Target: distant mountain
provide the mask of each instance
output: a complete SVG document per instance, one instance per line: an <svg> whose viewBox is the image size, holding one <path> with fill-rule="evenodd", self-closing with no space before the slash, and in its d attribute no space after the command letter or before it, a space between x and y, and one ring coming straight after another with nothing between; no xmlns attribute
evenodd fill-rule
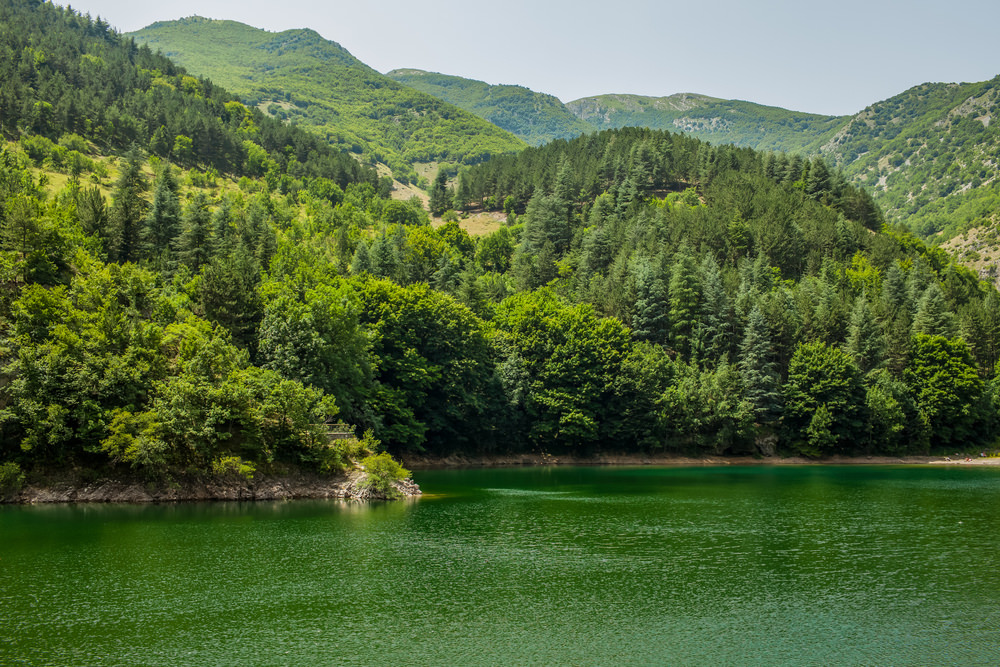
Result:
<svg viewBox="0 0 1000 667"><path fill-rule="evenodd" d="M272 33L236 22L193 17L176 21L158 22L130 35L139 43L160 51L193 72L209 78L240 96L244 101L286 121L314 129L333 144L368 155L391 166L395 176L409 181L414 178L413 163L440 161L471 165L497 154L521 149L526 145L510 133L452 105L391 80L353 57L346 49L308 29Z"/></svg>
<svg viewBox="0 0 1000 667"><path fill-rule="evenodd" d="M535 92L525 87L514 85L491 85L481 81L415 69L399 69L388 72L387 76L405 85L465 109L536 146L561 138L568 139L593 131L594 127L573 115L559 99L551 95Z"/></svg>
<svg viewBox="0 0 1000 667"><path fill-rule="evenodd" d="M658 97L631 95L599 95L561 104L557 98L518 86L493 86L480 81L410 69L395 70L385 77L356 59L344 49L309 30L270 33L237 23L196 18L153 25L135 34L136 40L162 51L196 73L206 75L272 115L318 130L327 140L388 163L397 175L413 181L413 163L440 161L470 165L497 154L591 131L634 126L682 132L715 144L730 143L762 150L826 156L853 182L868 187L891 221L907 224L920 235L942 241L971 228L994 228L1000 219L1000 78L973 84L922 84L851 116L826 116L690 93Z"/></svg>
<svg viewBox="0 0 1000 667"><path fill-rule="evenodd" d="M573 101L565 105L578 117L599 129L632 125L683 132L714 143L731 143L752 148L823 156L841 168L853 183L867 187L892 221L905 224L922 236L943 241L972 228L1000 228L1000 76L990 81L967 84L930 83L917 86L887 100L872 105L852 116L842 117L807 114L740 101L725 100L694 94L680 94L658 98L629 95L605 95ZM988 235L1000 239L1000 229Z"/></svg>
<svg viewBox="0 0 1000 667"><path fill-rule="evenodd" d="M976 83L925 83L867 108L847 121L832 137L819 139L806 147L808 151L826 156L841 167L854 182L867 186L892 219L904 221L920 235L948 238L974 227L995 225L1000 203L1000 76L989 81Z"/></svg>
<svg viewBox="0 0 1000 667"><path fill-rule="evenodd" d="M634 126L683 132L715 144L726 143L763 150L777 150L797 152L820 137L832 136L845 121L844 117L816 115L736 100L727 100L691 93L680 93L665 97L647 97L635 95L603 95L584 98L567 103L566 107L575 115L596 129L609 129Z"/></svg>

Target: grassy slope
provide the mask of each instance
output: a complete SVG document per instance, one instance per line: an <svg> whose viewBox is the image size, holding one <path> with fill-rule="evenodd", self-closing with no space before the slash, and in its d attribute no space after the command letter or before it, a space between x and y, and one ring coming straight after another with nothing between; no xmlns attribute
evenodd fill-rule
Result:
<svg viewBox="0 0 1000 667"><path fill-rule="evenodd" d="M437 160L458 163L476 163L494 154L518 150L525 145L519 139L465 111L397 83L358 61L348 51L308 29L272 33L239 23L194 17L177 21L156 23L132 34L136 41L157 49L198 75L206 76L244 99L292 122L318 131L331 142L389 164L397 176L412 177L411 163Z"/></svg>
<svg viewBox="0 0 1000 667"><path fill-rule="evenodd" d="M515 85L492 85L476 80L413 69L398 69L387 73L388 77L410 87L436 97L470 112L516 135L531 145L540 145L559 138L569 139L594 130L592 126L573 115L558 98Z"/></svg>

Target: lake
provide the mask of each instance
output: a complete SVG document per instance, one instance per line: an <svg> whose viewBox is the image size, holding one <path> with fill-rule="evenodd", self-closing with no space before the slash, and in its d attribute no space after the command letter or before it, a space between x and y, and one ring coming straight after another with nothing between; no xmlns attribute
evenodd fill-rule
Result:
<svg viewBox="0 0 1000 667"><path fill-rule="evenodd" d="M637 664L1000 665L1000 468L911 466L604 468L567 467L416 472L425 497L407 502L366 504L332 501L114 506L105 505L0 507L0 664L116 665Z"/></svg>

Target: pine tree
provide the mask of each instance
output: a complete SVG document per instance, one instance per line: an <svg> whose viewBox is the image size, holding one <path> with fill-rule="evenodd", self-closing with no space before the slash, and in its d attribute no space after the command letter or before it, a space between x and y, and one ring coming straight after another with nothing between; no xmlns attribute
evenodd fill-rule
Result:
<svg viewBox="0 0 1000 667"><path fill-rule="evenodd" d="M832 184L831 175L825 162L820 158L814 158L809 165L809 173L805 183L806 193L814 199L821 200L825 197L829 197L832 193Z"/></svg>
<svg viewBox="0 0 1000 667"><path fill-rule="evenodd" d="M682 246L675 259L671 272L669 290L670 309L669 313L671 346L685 359L690 359L695 330L700 312L700 289L695 261L687 246Z"/></svg>
<svg viewBox="0 0 1000 667"><path fill-rule="evenodd" d="M912 334L925 334L929 336L939 335L948 338L955 338L958 334L958 328L955 315L948 307L942 291L936 282L932 282L927 288L920 299L912 327Z"/></svg>
<svg viewBox="0 0 1000 667"><path fill-rule="evenodd" d="M140 229L148 204L142 196L146 189L147 185L141 171L141 156L137 148L132 148L124 159L119 176L112 192L112 205L110 213L110 221L113 232L111 238L111 257L121 263L135 261L140 255Z"/></svg>
<svg viewBox="0 0 1000 667"><path fill-rule="evenodd" d="M888 308L891 315L895 316L901 311L909 311L910 303L906 286L906 276L900 267L897 262L892 262L886 273L882 289L883 300Z"/></svg>
<svg viewBox="0 0 1000 667"><path fill-rule="evenodd" d="M238 247L230 257L215 257L203 267L200 289L201 302L206 317L229 331L235 344L254 353L256 346L256 330L263 316L263 306L258 289L261 271L260 263L246 248Z"/></svg>
<svg viewBox="0 0 1000 667"><path fill-rule="evenodd" d="M179 187L169 163L164 163L155 179L153 203L142 227L142 243L143 255L147 257L165 256L169 257L172 243L180 232L181 206L178 194Z"/></svg>
<svg viewBox="0 0 1000 667"><path fill-rule="evenodd" d="M448 177L445 169L439 169L429 192L429 205L430 211L433 215L438 216L442 215L450 206L452 198L449 196L447 184Z"/></svg>
<svg viewBox="0 0 1000 667"><path fill-rule="evenodd" d="M351 264L351 271L352 275L361 275L372 272L372 263L367 243L362 239L358 242Z"/></svg>
<svg viewBox="0 0 1000 667"><path fill-rule="evenodd" d="M235 246L235 231L233 223L232 205L229 198L223 198L219 206L212 215L211 224L211 248L214 256L227 256L232 253Z"/></svg>
<svg viewBox="0 0 1000 667"><path fill-rule="evenodd" d="M779 379L773 359L773 350L770 330L759 306L753 305L740 349L739 367L743 381L744 397L752 407L757 422L763 424L772 422L777 418L781 404L781 396Z"/></svg>
<svg viewBox="0 0 1000 667"><path fill-rule="evenodd" d="M109 238L108 217L108 209L106 200L97 187L84 190L79 190L77 196L77 215L84 232L98 236L107 242Z"/></svg>
<svg viewBox="0 0 1000 667"><path fill-rule="evenodd" d="M718 362L724 361L729 352L730 328L731 317L730 313L729 298L724 287L720 268L713 255L707 254L700 265L701 301L701 313L699 335L699 358L710 362L713 366Z"/></svg>
<svg viewBox="0 0 1000 667"><path fill-rule="evenodd" d="M670 305L666 286L663 280L654 270L649 262L645 261L636 269L636 299L632 321L633 337L637 340L643 340L662 345L666 343L669 332L669 314Z"/></svg>
<svg viewBox="0 0 1000 667"><path fill-rule="evenodd" d="M881 366L885 360L886 346L886 340L885 335L871 308L864 294L856 300L851 316L846 343L844 348L854 361L863 375Z"/></svg>
<svg viewBox="0 0 1000 667"><path fill-rule="evenodd" d="M210 223L211 217L208 210L208 197L203 193L197 193L188 203L184 210L182 221L182 231L177 240L177 258L194 272L198 272L209 260L210 252Z"/></svg>
<svg viewBox="0 0 1000 667"><path fill-rule="evenodd" d="M371 271L373 275L380 277L395 278L398 272L399 260L392 241L383 233L376 237L370 248L371 266Z"/></svg>

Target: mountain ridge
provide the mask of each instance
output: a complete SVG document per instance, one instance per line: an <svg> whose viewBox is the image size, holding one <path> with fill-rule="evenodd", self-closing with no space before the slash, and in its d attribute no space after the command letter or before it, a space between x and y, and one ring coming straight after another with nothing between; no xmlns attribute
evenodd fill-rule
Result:
<svg viewBox="0 0 1000 667"><path fill-rule="evenodd" d="M506 84L496 85L473 79L410 68L390 70L385 75L398 82L467 110L488 121L516 135L529 144L538 145L557 139L568 139L593 130L589 124L576 118L556 96L537 92L523 86Z"/></svg>
<svg viewBox="0 0 1000 667"><path fill-rule="evenodd" d="M190 17L175 21L160 21L128 35L140 43L166 54L191 71L207 77L240 96L242 100L288 122L309 127L331 143L370 160L386 163L399 181L416 181L413 163L441 161L457 164L474 164L496 154L518 150L526 145L508 132L440 99L403 86L356 59L340 45L306 28L273 33L234 21Z"/></svg>
<svg viewBox="0 0 1000 667"><path fill-rule="evenodd" d="M1000 117L1000 76L989 81L969 83L923 83L847 116L827 116L687 92L658 97L621 93L594 95L567 102L564 107L595 130L633 126L682 132L716 144L727 143L763 150L821 156L840 167L852 182L869 188L894 222L903 222L924 237L941 242L978 227L994 228L1000 221L1000 173L995 155L1000 149L1000 137L993 119Z"/></svg>
<svg viewBox="0 0 1000 667"><path fill-rule="evenodd" d="M943 241L971 228L996 225L996 210L1000 209L1000 186L995 155L1000 146L997 124L1000 78L978 83L925 83L873 104L850 116L827 116L688 92L657 97L620 93L589 96L563 104L558 98L517 85L500 85L412 68L401 68L382 75L354 58L345 49L308 29L271 33L235 23L195 17L176 22L159 22L134 35L152 47L160 47L196 72L177 44L166 43L167 32L185 48L183 31L239 30L241 45L252 35L257 50L252 57L218 56L226 42L217 39L207 48L202 71L241 95L246 102L293 123L310 123L333 144L384 160L402 180L417 181L412 163L474 164L499 153L603 129L633 126L682 132L716 144L730 143L766 151L821 156L840 167L853 183L867 187L885 209L890 221L906 223L923 237ZM334 62L346 75L324 87L314 83L321 62ZM236 61L236 65L219 68L218 62ZM445 127L450 123L459 128L457 133Z"/></svg>

